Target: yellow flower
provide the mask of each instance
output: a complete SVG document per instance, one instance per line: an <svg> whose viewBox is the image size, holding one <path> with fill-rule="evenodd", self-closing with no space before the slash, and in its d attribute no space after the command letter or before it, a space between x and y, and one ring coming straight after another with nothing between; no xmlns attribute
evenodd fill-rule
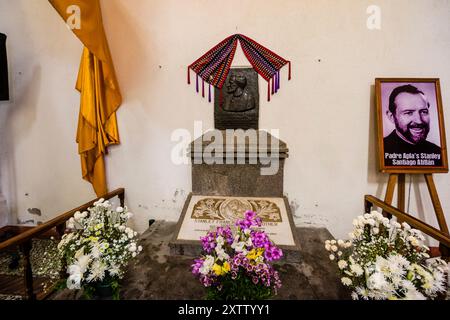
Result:
<svg viewBox="0 0 450 320"><path fill-rule="evenodd" d="M248 253L246 257L250 260L255 260L259 257L263 255L261 254L265 251L264 250L263 248L259 248L257 249L253 249Z"/></svg>
<svg viewBox="0 0 450 320"><path fill-rule="evenodd" d="M225 261L222 267L222 272L225 274L229 272L230 271L230 267L229 263Z"/></svg>
<svg viewBox="0 0 450 320"><path fill-rule="evenodd" d="M229 272L231 268L228 262L224 262L223 266L221 266L216 263L213 265L212 269L214 273L218 276L224 275L225 274Z"/></svg>
<svg viewBox="0 0 450 320"><path fill-rule="evenodd" d="M256 257L256 250L254 249L252 250L248 253L246 257L250 260L254 260Z"/></svg>
<svg viewBox="0 0 450 320"><path fill-rule="evenodd" d="M217 276L223 275L222 274L222 267L219 265L215 263L212 268L212 269Z"/></svg>

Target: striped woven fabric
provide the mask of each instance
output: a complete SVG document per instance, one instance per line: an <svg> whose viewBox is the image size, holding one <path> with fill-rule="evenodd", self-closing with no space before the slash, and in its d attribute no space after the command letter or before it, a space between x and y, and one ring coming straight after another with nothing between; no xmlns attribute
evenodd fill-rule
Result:
<svg viewBox="0 0 450 320"><path fill-rule="evenodd" d="M268 82L267 98L270 102L270 95L276 93L280 87L280 69L288 63L289 69L288 79L291 80L291 63L267 48L261 45L252 39L240 34L236 34L228 37L215 46L190 65L188 67L188 82L190 85L190 69L196 73L196 91L199 92L199 81L202 80L202 96L205 97L205 90L204 85L206 81L209 85L209 94L208 98L211 102L211 85L221 90L228 75L236 51L238 40L241 45L243 52L255 70L259 74Z"/></svg>

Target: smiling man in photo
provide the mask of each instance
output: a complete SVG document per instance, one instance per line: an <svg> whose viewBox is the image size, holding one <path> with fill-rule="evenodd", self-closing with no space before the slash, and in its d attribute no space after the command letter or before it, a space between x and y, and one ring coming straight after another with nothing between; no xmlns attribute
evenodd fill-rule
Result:
<svg viewBox="0 0 450 320"><path fill-rule="evenodd" d="M402 165L396 161L392 154L402 154L403 160L408 159L414 161L418 164L438 166L442 165L441 154L441 148L435 144L426 140L430 129L430 115L429 113L430 105L425 94L413 85L407 84L395 88L391 93L389 97L389 108L386 112L388 119L395 125L395 129L387 136L384 139L385 165Z"/></svg>

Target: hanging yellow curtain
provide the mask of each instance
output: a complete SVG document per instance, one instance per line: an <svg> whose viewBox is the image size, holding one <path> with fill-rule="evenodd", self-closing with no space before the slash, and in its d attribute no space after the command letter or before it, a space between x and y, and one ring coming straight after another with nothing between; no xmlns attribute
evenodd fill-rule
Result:
<svg viewBox="0 0 450 320"><path fill-rule="evenodd" d="M116 115L116 111L121 104L122 100L103 26L101 11L99 0L48 0L65 21L81 18L72 30L83 44L84 48L80 64L76 88L80 93L80 108L77 135L76 139L81 159L82 177L91 183L98 197L107 192L104 157L110 144L120 144Z"/></svg>

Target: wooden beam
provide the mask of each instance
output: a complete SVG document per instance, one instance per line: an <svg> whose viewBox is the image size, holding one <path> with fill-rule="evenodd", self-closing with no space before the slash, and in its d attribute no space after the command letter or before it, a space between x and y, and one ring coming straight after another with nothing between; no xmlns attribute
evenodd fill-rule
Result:
<svg viewBox="0 0 450 320"><path fill-rule="evenodd" d="M374 205L382 209L390 214L395 216L399 218L413 227L419 230L435 239L448 248L450 248L450 236L440 230L433 227L410 215L394 207L375 197L370 195L365 195L365 208L370 207Z"/></svg>
<svg viewBox="0 0 450 320"><path fill-rule="evenodd" d="M119 188L103 196L90 201L82 205L63 214L58 216L51 220L43 224L37 226L16 236L5 241L0 243L0 251L14 245L19 245L33 238L35 238L41 234L55 227L64 223L78 211L83 211L92 206L94 202L98 201L100 198L109 199L124 193L124 188Z"/></svg>

